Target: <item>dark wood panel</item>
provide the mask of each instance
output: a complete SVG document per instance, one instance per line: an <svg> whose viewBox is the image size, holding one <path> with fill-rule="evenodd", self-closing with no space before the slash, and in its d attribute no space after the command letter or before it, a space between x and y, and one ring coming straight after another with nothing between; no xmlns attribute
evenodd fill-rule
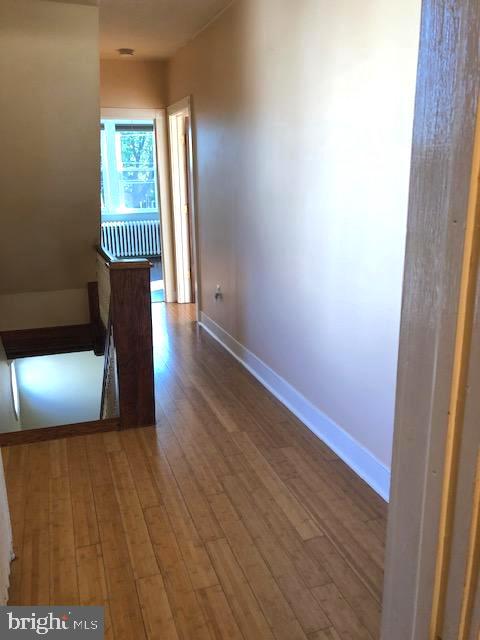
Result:
<svg viewBox="0 0 480 640"><path fill-rule="evenodd" d="M7 358L12 359L24 357L93 350L94 340L92 327L89 323L79 325L73 325L30 329L0 332L0 336L5 348Z"/></svg>
<svg viewBox="0 0 480 640"><path fill-rule="evenodd" d="M119 426L118 419L106 419L104 420L92 421L67 425L63 425L48 427L29 429L14 432L4 433L0 433L0 447L32 443L71 437L88 435L92 433L113 431L118 430Z"/></svg>
<svg viewBox="0 0 480 640"><path fill-rule="evenodd" d="M116 350L119 392L120 423L122 428L155 424L155 407L152 328L150 289L150 265L146 260L146 267L142 268L135 267L130 269L125 266L110 269L111 297L114 342Z"/></svg>
<svg viewBox="0 0 480 640"><path fill-rule="evenodd" d="M98 293L98 283L94 281L87 284L90 319L90 324L83 324L4 331L0 333L0 337L4 345L8 359L24 357L76 352L92 350L99 356L103 355L105 346L105 328L101 320Z"/></svg>
<svg viewBox="0 0 480 640"><path fill-rule="evenodd" d="M89 282L87 286L92 336L94 354L99 356L103 355L105 350L106 330L101 319L99 302L98 281L92 281L94 282Z"/></svg>

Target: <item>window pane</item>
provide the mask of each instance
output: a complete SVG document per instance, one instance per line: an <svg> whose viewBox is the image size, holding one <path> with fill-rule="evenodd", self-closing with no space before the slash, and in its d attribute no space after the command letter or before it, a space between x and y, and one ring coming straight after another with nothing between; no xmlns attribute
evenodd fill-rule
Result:
<svg viewBox="0 0 480 640"><path fill-rule="evenodd" d="M116 133L120 146L120 156L118 164L119 170L129 168L135 169L148 168L153 169L154 165L153 146L153 131L141 131L137 132L131 131L122 131Z"/></svg>
<svg viewBox="0 0 480 640"><path fill-rule="evenodd" d="M119 174L123 204L125 209L156 209L157 205L156 199L155 176L154 171L124 171Z"/></svg>
<svg viewBox="0 0 480 640"><path fill-rule="evenodd" d="M102 214L123 214L141 212L158 212L158 206L154 123L144 122L121 121L109 120L102 122L101 141L102 162L101 187Z"/></svg>
<svg viewBox="0 0 480 640"><path fill-rule="evenodd" d="M100 192L101 198L101 210L104 211L105 207L105 198L104 181L104 177L103 162L102 160L101 167L101 194Z"/></svg>
<svg viewBox="0 0 480 640"><path fill-rule="evenodd" d="M105 131L102 125L100 143L101 171L100 173L101 183L100 188L101 186L101 211L103 212L105 209L105 178L106 172L105 165L106 161L105 154Z"/></svg>

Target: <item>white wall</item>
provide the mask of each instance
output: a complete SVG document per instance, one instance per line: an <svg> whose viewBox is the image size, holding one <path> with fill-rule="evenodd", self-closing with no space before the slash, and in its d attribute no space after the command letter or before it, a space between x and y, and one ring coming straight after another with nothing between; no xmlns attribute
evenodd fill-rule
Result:
<svg viewBox="0 0 480 640"><path fill-rule="evenodd" d="M19 424L16 418L14 410L11 383L11 378L9 365L1 339L0 340L0 432L5 431L12 431L19 428Z"/></svg>
<svg viewBox="0 0 480 640"><path fill-rule="evenodd" d="M240 0L174 57L169 66L169 103L192 93L194 105L202 310L208 326L225 340L224 330L240 344L237 353L246 347L254 369L266 363L273 388L286 382L292 405L310 416L309 423L320 433L373 484L368 467L371 463L385 479L390 467L414 97L421 0L342 0L333 3L326 0ZM221 283L225 296L221 302L214 302L215 284Z"/></svg>
<svg viewBox="0 0 480 640"><path fill-rule="evenodd" d="M99 187L99 99L98 7L39 0L1 0L0 5L0 136L3 160L0 181L2 228L0 239L0 329L15 329L21 326L37 327L49 324L66 324L61 307L68 307L75 297L76 323L83 323L88 301L84 293L88 281L95 280L95 255L92 247L98 241L100 220ZM32 292L56 292L57 304L39 306L34 299L25 307L24 297L16 302L19 312L6 327L2 311L8 309L12 317L11 296Z"/></svg>
<svg viewBox="0 0 480 640"><path fill-rule="evenodd" d="M5 605L7 601L10 569L10 562L12 554L12 537L8 504L5 483L2 456L0 451L0 606ZM10 374L8 363L3 345L0 339L0 432L17 430L19 426L14 413L11 389Z"/></svg>
<svg viewBox="0 0 480 640"><path fill-rule="evenodd" d="M0 606L6 605L8 598L8 593L10 569L10 563L13 556L13 549L12 534L9 509L5 483L3 463L1 453L0 455Z"/></svg>
<svg viewBox="0 0 480 640"><path fill-rule="evenodd" d="M103 357L96 357L92 351L17 359L15 360L20 400L20 416L23 428L62 425L99 419L104 361Z"/></svg>

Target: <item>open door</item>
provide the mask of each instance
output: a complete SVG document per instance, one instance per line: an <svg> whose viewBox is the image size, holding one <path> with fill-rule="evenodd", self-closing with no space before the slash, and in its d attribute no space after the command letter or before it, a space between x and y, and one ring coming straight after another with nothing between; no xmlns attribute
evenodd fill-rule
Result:
<svg viewBox="0 0 480 640"><path fill-rule="evenodd" d="M383 608L382 640L478 640L480 636L480 289L479 261L480 239L480 163L479 72L480 4L466 0L457 0L453 5L447 0L424 0L415 114L398 376L396 415Z"/></svg>
<svg viewBox="0 0 480 640"><path fill-rule="evenodd" d="M173 232L177 293L177 302L182 303L196 302L195 246L193 192L193 169L190 100L186 99L168 108L168 121L170 156L170 165L172 204Z"/></svg>

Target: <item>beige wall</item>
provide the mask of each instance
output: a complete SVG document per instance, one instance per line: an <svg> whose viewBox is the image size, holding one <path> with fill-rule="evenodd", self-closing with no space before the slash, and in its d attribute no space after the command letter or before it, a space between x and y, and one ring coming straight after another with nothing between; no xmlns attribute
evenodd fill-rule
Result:
<svg viewBox="0 0 480 640"><path fill-rule="evenodd" d="M98 240L99 216L99 136L98 8L94 7L33 0L3 0L0 4L0 79L0 136L3 160L0 175L2 230L0 237L0 303L4 308L8 301L1 294L18 294L29 292L75 291L84 316L85 299L82 294L87 282L95 279L95 257L92 247ZM15 317L12 324L28 321L39 327L43 321L41 307L35 318ZM54 310L44 309L51 316Z"/></svg>
<svg viewBox="0 0 480 640"><path fill-rule="evenodd" d="M173 58L169 68L169 102L193 93L198 173L198 208L202 311L292 386L286 388L295 402L306 399L320 430L330 429L329 440L340 450L352 445L352 466L390 465L414 96L419 30L420 0L343 0L333 3L326 0L240 0ZM215 303L214 294L217 282L223 287L224 299ZM369 470L357 469L366 477Z"/></svg>
<svg viewBox="0 0 480 640"><path fill-rule="evenodd" d="M162 61L141 61L118 59L120 60L102 60L100 68L101 88L101 108L139 108L152 109L164 107L167 103L166 72L166 63Z"/></svg>

